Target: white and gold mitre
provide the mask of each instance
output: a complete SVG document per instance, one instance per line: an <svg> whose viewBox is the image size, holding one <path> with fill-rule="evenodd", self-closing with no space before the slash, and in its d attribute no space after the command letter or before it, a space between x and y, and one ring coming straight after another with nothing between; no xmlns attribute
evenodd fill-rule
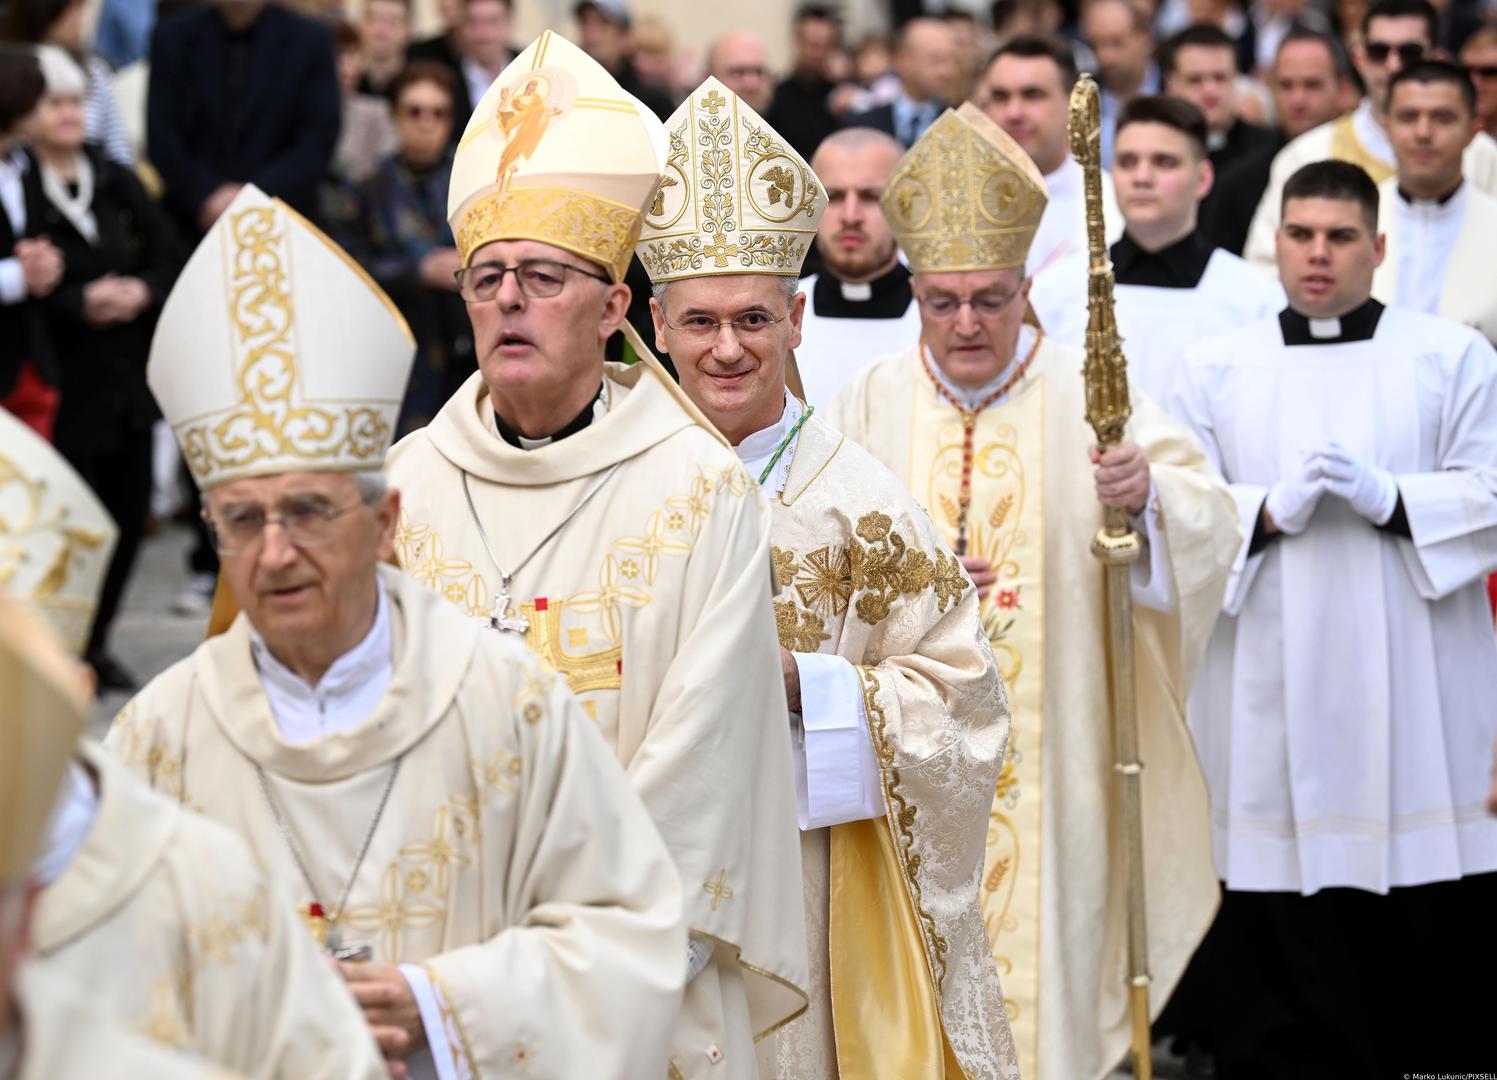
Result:
<svg viewBox="0 0 1497 1080"><path fill-rule="evenodd" d="M898 162L881 202L886 217L915 274L1023 267L1049 196L1042 175L1024 150L995 122L975 106L967 103L940 116Z"/></svg>
<svg viewBox="0 0 1497 1080"><path fill-rule="evenodd" d="M382 468L414 358L414 337L392 301L342 249L288 206L247 184L196 248L164 305L150 349L148 384L178 440L198 486L204 489L245 477L304 470L352 471Z"/></svg>
<svg viewBox="0 0 1497 1080"><path fill-rule="evenodd" d="M478 102L456 150L449 189L448 217L464 267L481 246L497 240L536 240L567 250L607 268L616 282L623 279L639 232L641 216L659 181L664 144L659 120L589 56L566 39L547 30L512 61Z"/></svg>
<svg viewBox="0 0 1497 1080"><path fill-rule="evenodd" d="M40 609L65 645L80 654L86 647L102 585L119 532L99 499L65 459L47 442L8 412L0 408L0 594Z"/></svg>
<svg viewBox="0 0 1497 1080"><path fill-rule="evenodd" d="M654 283L691 277L744 273L798 276L827 204L823 188L807 163L751 108L715 78L707 78L667 120L668 153L660 187L648 211L636 253Z"/></svg>
<svg viewBox="0 0 1497 1080"><path fill-rule="evenodd" d="M37 613L16 599L0 596L0 884L14 884L26 878L54 807L63 772L81 734L87 715L81 666L69 656Z"/></svg>

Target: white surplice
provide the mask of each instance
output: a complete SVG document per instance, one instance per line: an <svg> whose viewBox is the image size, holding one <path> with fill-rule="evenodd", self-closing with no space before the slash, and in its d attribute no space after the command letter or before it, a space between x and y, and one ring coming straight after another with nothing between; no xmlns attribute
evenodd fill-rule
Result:
<svg viewBox="0 0 1497 1080"><path fill-rule="evenodd" d="M913 299L899 318L865 318L819 315L815 310L815 292L818 276L812 275L801 281L801 290L807 297L801 331L801 343L795 348L795 356L808 403L823 409L828 407L845 384L864 366L883 352L919 341L921 326L918 304ZM869 286L843 282L840 286L845 298L855 302L861 298L860 290Z"/></svg>
<svg viewBox="0 0 1497 1080"><path fill-rule="evenodd" d="M1043 177L1049 197L1029 250L1026 268L1028 274L1036 275L1066 254L1079 252L1084 256L1087 250L1084 185L1084 171L1069 152L1060 166ZM1118 207L1114 184L1109 171L1102 172L1102 195L1108 246L1122 237L1123 219ZM890 341L884 345L883 353L894 351L908 343Z"/></svg>
<svg viewBox="0 0 1497 1080"><path fill-rule="evenodd" d="M1342 885L1377 892L1497 869L1497 823L1483 811L1497 720L1497 657L1483 583L1497 564L1497 353L1473 331L1444 320L1389 307L1369 340L1287 347L1277 318L1200 343L1192 355L1180 410L1231 485L1247 535L1253 532L1267 491L1321 441L1334 438L1355 457L1394 474L1413 540L1379 530L1333 494L1323 496L1304 533L1279 537L1251 557L1245 541L1192 703L1193 729L1213 796L1213 836L1218 872L1232 890L1304 892Z"/></svg>

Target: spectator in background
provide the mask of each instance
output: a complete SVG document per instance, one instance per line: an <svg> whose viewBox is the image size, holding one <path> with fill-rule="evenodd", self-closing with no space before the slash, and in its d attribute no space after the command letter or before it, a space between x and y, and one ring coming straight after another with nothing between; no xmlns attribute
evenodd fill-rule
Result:
<svg viewBox="0 0 1497 1080"><path fill-rule="evenodd" d="M88 83L83 70L62 50L44 46L39 58L48 88L26 130L33 160L25 181L29 231L48 235L62 253L65 269L60 284L41 304L60 380L60 400L53 443L99 497L120 529L84 655L103 690L134 691L137 681L109 654L109 635L144 532L152 483L152 425L158 414L144 375L156 316L181 267L183 252L163 212L149 197L132 171L84 144L84 99Z"/></svg>
<svg viewBox="0 0 1497 1080"><path fill-rule="evenodd" d="M1460 62L1465 65L1475 86L1477 97L1477 120L1481 129L1491 135L1497 136L1497 25L1487 25L1475 31L1462 46L1459 53Z"/></svg>
<svg viewBox="0 0 1497 1080"><path fill-rule="evenodd" d="M761 40L753 34L746 31L732 31L722 35L712 42L707 53L707 74L716 78L763 117L768 112L774 90L774 84L768 65L768 54Z"/></svg>
<svg viewBox="0 0 1497 1080"><path fill-rule="evenodd" d="M841 42L840 26L833 8L820 4L804 4L796 11L793 27L793 52L791 72L776 88L769 111L764 114L766 120L798 154L809 159L823 140L836 129L837 123L830 110L829 99L836 86L828 72L829 59Z"/></svg>
<svg viewBox="0 0 1497 1080"><path fill-rule="evenodd" d="M1252 71L1265 72L1269 70L1284 38L1295 26L1327 31L1331 30L1330 22L1324 13L1312 6L1311 0L1254 0L1247 6L1252 23L1255 53Z"/></svg>
<svg viewBox="0 0 1497 1080"><path fill-rule="evenodd" d="M149 51L151 34L156 23L157 7L155 0L102 0L93 42L94 50L110 67L116 71L146 59Z"/></svg>
<svg viewBox="0 0 1497 1080"><path fill-rule="evenodd" d="M48 341L38 304L56 288L64 269L61 253L47 238L27 238L28 219L24 194L24 178L30 163L18 146L22 130L44 93L45 84L38 62L29 48L0 42L0 344L0 404L50 441L58 400Z"/></svg>
<svg viewBox="0 0 1497 1080"><path fill-rule="evenodd" d="M379 163L396 149L397 143L389 102L383 95L365 94L358 90L364 71L360 34L351 22L340 19L331 24L336 51L341 111L340 129L330 169L331 178L337 184L353 186L362 183L372 176ZM377 3L388 3L390 0L373 0ZM335 231L337 222L329 221Z"/></svg>
<svg viewBox="0 0 1497 1080"><path fill-rule="evenodd" d="M455 122L456 85L447 66L433 62L412 62L391 83L398 150L381 162L375 175L359 189L359 212L344 245L397 304L417 339L417 353L399 423L401 434L425 424L475 368L471 327L453 275L460 265L446 213L452 157L450 132Z"/></svg>
<svg viewBox="0 0 1497 1080"><path fill-rule="evenodd" d="M388 96L392 81L405 64L410 37L410 0L365 0L359 27L361 43L361 71L357 86L358 94Z"/></svg>
<svg viewBox="0 0 1497 1080"><path fill-rule="evenodd" d="M516 52L509 43L512 9L510 0L464 0L463 9L462 52L460 62L460 74L466 109L453 114L463 119L454 127L453 141L459 137L473 108L490 86L514 58Z"/></svg>
<svg viewBox="0 0 1497 1080"><path fill-rule="evenodd" d="M684 96L686 85L698 75L694 70L686 77L677 62L673 36L667 23L658 16L648 15L640 18L632 28L633 59L636 72L643 82L660 88L673 102L678 103Z"/></svg>
<svg viewBox="0 0 1497 1080"><path fill-rule="evenodd" d="M245 183L252 183L310 218L318 218L319 190L331 163L340 125L340 103L333 44L327 28L278 4L257 0L219 0L210 6L185 11L161 21L152 45L148 115L148 153L164 184L164 204L185 235L196 242L216 220ZM173 606L180 615L202 615L210 609L219 561L196 513L197 542L189 557L190 578Z"/></svg>
<svg viewBox="0 0 1497 1080"><path fill-rule="evenodd" d="M1111 168L1115 127L1121 106L1137 95L1157 93L1160 85L1159 69L1153 60L1154 39L1148 18L1132 0L1089 0L1082 14L1083 36L1096 58L1096 72L1100 86L1102 164L1104 168Z"/></svg>
<svg viewBox="0 0 1497 1080"><path fill-rule="evenodd" d="M629 92L663 121L667 120L674 110L674 106L662 89L644 82L634 68L630 42L631 16L625 0L581 0L573 10L579 26L581 46L590 56L608 71L625 91Z"/></svg>
<svg viewBox="0 0 1497 1080"><path fill-rule="evenodd" d="M941 17L951 31L956 53L956 69L953 83L946 97L948 101L959 103L970 98L979 65L987 50L990 37L971 12L948 6Z"/></svg>
<svg viewBox="0 0 1497 1080"><path fill-rule="evenodd" d="M908 149L949 105L957 76L957 48L953 31L943 20L923 17L910 20L901 28L894 52L894 69L900 81L900 93L891 103L845 117L843 124L847 127L872 127L892 135Z"/></svg>
<svg viewBox="0 0 1497 1080"><path fill-rule="evenodd" d="M460 117L470 115L475 104L469 97L462 71L464 8L463 0L437 0L445 29L443 33L410 43L406 51L406 62L427 61L441 63L451 71L456 84L455 115Z"/></svg>
<svg viewBox="0 0 1497 1080"><path fill-rule="evenodd" d="M111 84L112 73L108 63L98 56L89 54L83 48L85 17L85 0L10 0L4 31L5 39L24 44L58 46L73 55L85 68L88 82L85 104L85 138L102 146L106 154L114 160L128 166L134 164L134 154L113 94Z"/></svg>
<svg viewBox="0 0 1497 1080"><path fill-rule="evenodd" d="M1294 28L1283 38L1269 77L1276 121L1282 143L1287 142L1322 124L1327 123L1355 107L1356 89L1347 52L1331 34L1306 28Z"/></svg>

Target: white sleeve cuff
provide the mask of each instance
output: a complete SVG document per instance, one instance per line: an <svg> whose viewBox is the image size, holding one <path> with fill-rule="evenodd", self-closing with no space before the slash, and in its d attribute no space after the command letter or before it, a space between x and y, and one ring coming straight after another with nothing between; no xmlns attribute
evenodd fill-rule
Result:
<svg viewBox="0 0 1497 1080"><path fill-rule="evenodd" d="M1151 480L1150 487L1144 510L1137 518L1129 517L1134 527L1140 533L1144 546L1144 557L1135 562L1131 569L1131 591L1135 603L1154 610L1170 614L1176 606L1168 543L1160 524L1160 514L1156 490Z"/></svg>
<svg viewBox="0 0 1497 1080"><path fill-rule="evenodd" d="M0 303L8 305L18 304L27 298L27 290L23 273L19 259L12 257L0 259Z"/></svg>
<svg viewBox="0 0 1497 1080"><path fill-rule="evenodd" d="M423 968L413 964L401 964L399 969L411 988L416 1000L427 1039L427 1046L407 1060L409 1080L469 1080L465 1070L460 1070L447 1038L446 1030L436 992Z"/></svg>
<svg viewBox="0 0 1497 1080"><path fill-rule="evenodd" d="M793 653L799 673L805 746L794 755L797 774L797 808L800 827L805 830L885 816L881 774L868 731L861 682L853 665L836 655Z"/></svg>

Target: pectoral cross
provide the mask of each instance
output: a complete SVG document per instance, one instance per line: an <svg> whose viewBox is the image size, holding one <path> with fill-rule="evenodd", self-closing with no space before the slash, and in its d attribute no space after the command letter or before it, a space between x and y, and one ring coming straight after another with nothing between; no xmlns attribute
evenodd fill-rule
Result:
<svg viewBox="0 0 1497 1080"><path fill-rule="evenodd" d="M510 579L507 575L501 581L491 614L477 617L479 622L483 627L503 633L513 633L523 635L529 630L529 623L523 616L511 613L514 607L510 594Z"/></svg>

